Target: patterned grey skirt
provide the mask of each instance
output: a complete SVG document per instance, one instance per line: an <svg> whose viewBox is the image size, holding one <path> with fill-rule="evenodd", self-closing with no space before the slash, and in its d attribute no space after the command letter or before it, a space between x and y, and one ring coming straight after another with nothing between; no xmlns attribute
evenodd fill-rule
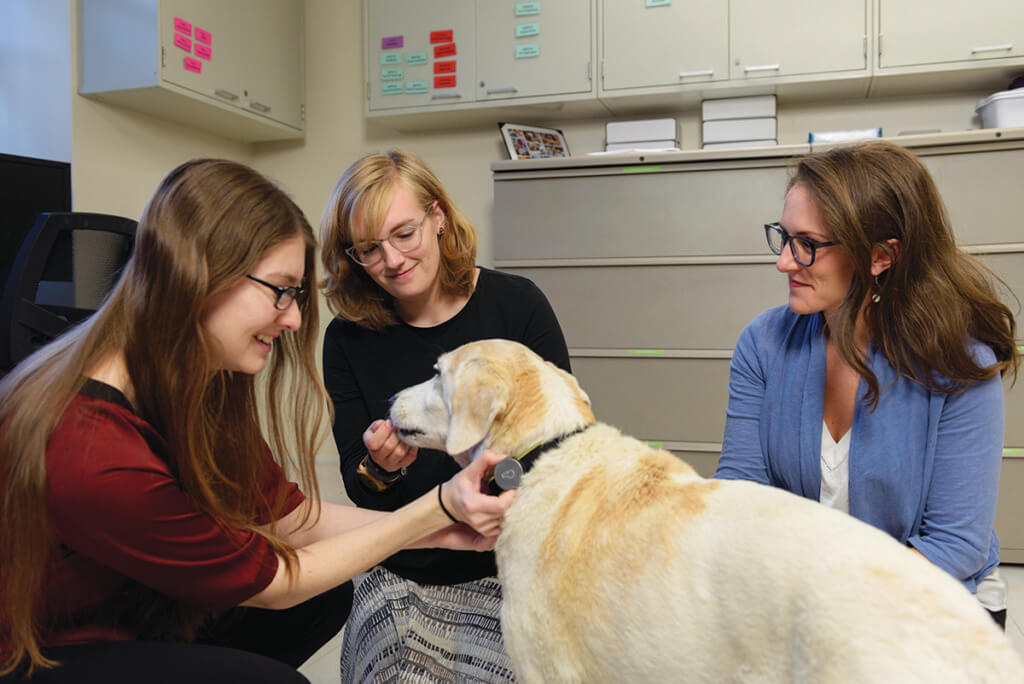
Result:
<svg viewBox="0 0 1024 684"><path fill-rule="evenodd" d="M345 626L341 656L341 680L342 684L372 682L432 683L441 682L515 682L515 677L503 645L500 625L501 587L495 578L489 578L450 586L424 585L405 579L381 567L375 567L356 587L352 611Z"/></svg>

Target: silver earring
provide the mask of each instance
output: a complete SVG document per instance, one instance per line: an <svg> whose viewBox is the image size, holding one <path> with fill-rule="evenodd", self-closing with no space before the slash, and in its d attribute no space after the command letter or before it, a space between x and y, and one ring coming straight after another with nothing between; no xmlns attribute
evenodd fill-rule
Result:
<svg viewBox="0 0 1024 684"><path fill-rule="evenodd" d="M881 299L880 295L878 291L880 289L880 285L877 274L874 278L875 290L871 297L871 301L877 304Z"/></svg>
<svg viewBox="0 0 1024 684"><path fill-rule="evenodd" d="M444 225L442 224L439 228L438 235L437 233L438 239L442 237L444 233Z"/></svg>

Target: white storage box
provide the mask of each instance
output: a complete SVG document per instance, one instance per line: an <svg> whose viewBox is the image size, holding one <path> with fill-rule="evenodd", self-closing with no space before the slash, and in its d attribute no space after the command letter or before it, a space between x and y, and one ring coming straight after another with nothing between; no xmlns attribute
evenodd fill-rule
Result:
<svg viewBox="0 0 1024 684"><path fill-rule="evenodd" d="M1024 126L1024 87L1011 90L998 92L979 101L974 110L982 117L982 128L1000 128Z"/></svg>
<svg viewBox="0 0 1024 684"><path fill-rule="evenodd" d="M702 124L703 131L702 142L707 143L754 140L776 139L776 120L773 116L768 118L734 119L725 120L707 121Z"/></svg>
<svg viewBox="0 0 1024 684"><path fill-rule="evenodd" d="M779 143L774 139L766 140L732 141L725 142L709 143L703 144L703 149L741 148L762 147L776 146Z"/></svg>
<svg viewBox="0 0 1024 684"><path fill-rule="evenodd" d="M621 122L613 122L606 124L606 144L646 141L663 141L667 140L676 141L680 140L677 121L672 118Z"/></svg>
<svg viewBox="0 0 1024 684"><path fill-rule="evenodd" d="M776 95L765 95L763 96L754 96L706 100L702 101L702 121L727 119L776 117Z"/></svg>
<svg viewBox="0 0 1024 684"><path fill-rule="evenodd" d="M606 151L639 150L652 150L679 149L679 141L675 140L656 140L654 141L638 141L618 143L610 143L606 145Z"/></svg>

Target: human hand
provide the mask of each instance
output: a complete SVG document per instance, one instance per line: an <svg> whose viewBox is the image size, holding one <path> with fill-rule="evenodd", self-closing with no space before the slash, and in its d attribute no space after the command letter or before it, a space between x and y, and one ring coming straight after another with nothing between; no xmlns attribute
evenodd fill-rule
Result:
<svg viewBox="0 0 1024 684"><path fill-rule="evenodd" d="M466 524L459 524L452 524L423 538L417 546L431 548L445 548L455 550L478 551L488 551L494 548L497 536L487 536L480 534Z"/></svg>
<svg viewBox="0 0 1024 684"><path fill-rule="evenodd" d="M469 525L482 535L495 538L500 532L502 519L505 513L514 500L516 494L515 490L504 491L500 496L493 496L483 493L485 478L496 463L504 459L503 455L486 449L464 469L442 485L441 496L447 509L458 520Z"/></svg>
<svg viewBox="0 0 1024 684"><path fill-rule="evenodd" d="M372 460L383 469L390 472L398 471L411 465L415 460L419 449L400 441L391 421L392 420L375 420L362 435L363 441Z"/></svg>

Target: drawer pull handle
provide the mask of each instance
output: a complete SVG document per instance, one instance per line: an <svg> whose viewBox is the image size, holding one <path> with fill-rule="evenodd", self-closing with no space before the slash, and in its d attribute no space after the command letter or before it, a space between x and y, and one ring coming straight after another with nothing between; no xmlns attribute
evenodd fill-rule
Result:
<svg viewBox="0 0 1024 684"><path fill-rule="evenodd" d="M701 76L713 76L714 72L712 68L707 70L692 71L682 72L679 73L679 78L685 78Z"/></svg>
<svg viewBox="0 0 1024 684"><path fill-rule="evenodd" d="M771 65L763 65L744 67L744 73L756 72L771 71L776 71L780 70L780 64L773 64Z"/></svg>
<svg viewBox="0 0 1024 684"><path fill-rule="evenodd" d="M988 52L1005 51L1012 51L1013 47L1013 42L1008 44L985 46L972 48L971 54L975 54Z"/></svg>
<svg viewBox="0 0 1024 684"><path fill-rule="evenodd" d="M268 113L271 111L271 107L261 103L253 101L248 105L253 109L263 113Z"/></svg>
<svg viewBox="0 0 1024 684"><path fill-rule="evenodd" d="M461 98L461 94L455 93L447 93L443 94L433 94L431 97L432 100L445 99Z"/></svg>
<svg viewBox="0 0 1024 684"><path fill-rule="evenodd" d="M496 94L513 93L517 93L518 89L514 87L504 87L506 88L487 89L485 93L489 95Z"/></svg>
<svg viewBox="0 0 1024 684"><path fill-rule="evenodd" d="M236 101L240 98L238 95L232 92L222 89L216 89L215 94L220 97L232 101Z"/></svg>

